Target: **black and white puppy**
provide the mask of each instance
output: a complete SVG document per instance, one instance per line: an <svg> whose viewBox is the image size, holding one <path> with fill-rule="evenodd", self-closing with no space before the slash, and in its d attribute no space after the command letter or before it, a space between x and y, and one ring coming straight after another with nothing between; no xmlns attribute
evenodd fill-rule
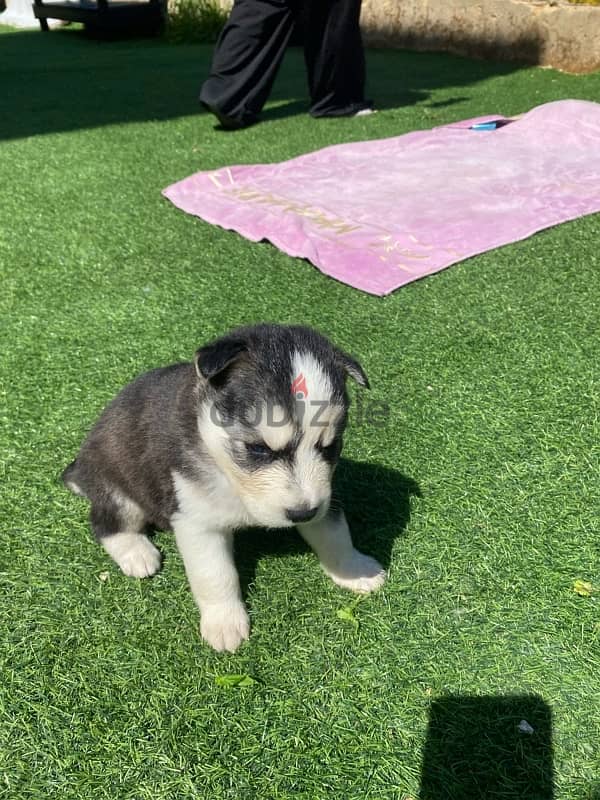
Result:
<svg viewBox="0 0 600 800"><path fill-rule="evenodd" d="M263 324L240 328L197 350L193 363L181 363L147 372L125 387L108 406L84 442L77 457L62 474L67 488L91 501L91 526L96 537L125 574L141 578L153 575L160 568L161 556L144 531L148 524L174 531L193 594L201 613L201 635L214 649L234 651L249 635L249 618L242 599L233 556L233 531L250 526L277 528L295 526L317 555L326 573L340 586L362 593L377 589L386 579L380 563L354 549L343 511L330 509L332 476L341 451L349 403L344 381L348 375L365 387L369 384L360 364L311 328Z"/></svg>

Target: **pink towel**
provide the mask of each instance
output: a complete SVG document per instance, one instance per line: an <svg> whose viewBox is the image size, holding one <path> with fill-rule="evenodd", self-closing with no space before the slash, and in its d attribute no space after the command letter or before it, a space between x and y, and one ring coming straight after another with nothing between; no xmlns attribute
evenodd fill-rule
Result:
<svg viewBox="0 0 600 800"><path fill-rule="evenodd" d="M267 239L288 255L306 258L326 274L366 292L382 296L403 285L479 253L527 237L541 229L600 210L600 104L572 99L543 105L494 130L472 130L473 123L504 118L489 116L386 139L332 146L277 164L234 166L197 173L166 188L163 194L182 210L256 241Z"/></svg>

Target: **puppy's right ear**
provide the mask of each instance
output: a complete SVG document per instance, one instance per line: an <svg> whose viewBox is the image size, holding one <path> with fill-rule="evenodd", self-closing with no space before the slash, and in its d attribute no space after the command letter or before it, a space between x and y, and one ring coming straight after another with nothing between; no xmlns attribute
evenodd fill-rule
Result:
<svg viewBox="0 0 600 800"><path fill-rule="evenodd" d="M358 361L344 351L338 350L337 353L338 359L345 373L359 384L359 385L368 389L370 388L370 384L366 374Z"/></svg>
<svg viewBox="0 0 600 800"><path fill-rule="evenodd" d="M210 380L216 377L241 356L248 348L247 344L242 338L222 338L201 348L196 352L194 360L196 371L199 377Z"/></svg>

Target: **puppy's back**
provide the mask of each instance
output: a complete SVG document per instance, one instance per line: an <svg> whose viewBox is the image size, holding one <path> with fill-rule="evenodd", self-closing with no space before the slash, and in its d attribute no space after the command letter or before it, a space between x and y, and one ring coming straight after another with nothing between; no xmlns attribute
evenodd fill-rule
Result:
<svg viewBox="0 0 600 800"><path fill-rule="evenodd" d="M70 490L93 501L115 491L134 500L147 514L150 521L164 528L174 504L171 474L173 469L183 469L187 451L198 444L199 437L196 420L198 390L194 367L191 363L180 363L147 372L125 386L105 409L83 443L77 457L63 472L62 479Z"/></svg>

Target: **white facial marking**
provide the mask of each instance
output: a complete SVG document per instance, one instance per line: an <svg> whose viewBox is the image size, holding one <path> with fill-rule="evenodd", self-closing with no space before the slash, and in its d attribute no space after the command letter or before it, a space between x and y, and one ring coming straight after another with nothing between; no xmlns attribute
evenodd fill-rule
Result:
<svg viewBox="0 0 600 800"><path fill-rule="evenodd" d="M333 441L336 423L343 414L344 408L340 405L333 402L332 396L333 392L330 380L319 363L312 354L295 352L292 361L293 380L302 375L305 381L307 395L302 401L304 408L302 419L303 440L313 446L319 441L326 446Z"/></svg>
<svg viewBox="0 0 600 800"><path fill-rule="evenodd" d="M296 351L293 355L292 360L292 374L290 382L290 387L294 381L298 382L298 377L303 376L306 386L308 399L322 401L331 401L332 389L329 378L323 370L318 360L310 353Z"/></svg>
<svg viewBox="0 0 600 800"><path fill-rule="evenodd" d="M212 455L213 450L218 451L222 448L223 444L228 438L225 426L219 423L211 412L213 408L210 402L206 402L202 407L198 419L198 429L201 437Z"/></svg>
<svg viewBox="0 0 600 800"><path fill-rule="evenodd" d="M336 433L336 426L344 412L343 406L332 401L333 391L330 380L318 361L311 353L295 352L292 361L293 381L302 376L307 395L301 401L303 410L301 421L302 437L295 454L294 479L302 497L301 503L312 507L321 506L319 517L326 513L329 504L331 491L331 467L324 460L317 450L317 445L327 446L332 443Z"/></svg>
<svg viewBox="0 0 600 800"><path fill-rule="evenodd" d="M269 406L266 403L262 408L257 416L258 422L255 428L258 435L265 443L268 447L275 451L282 450L288 446L294 437L295 433L295 429L289 418L285 409L279 405Z"/></svg>

